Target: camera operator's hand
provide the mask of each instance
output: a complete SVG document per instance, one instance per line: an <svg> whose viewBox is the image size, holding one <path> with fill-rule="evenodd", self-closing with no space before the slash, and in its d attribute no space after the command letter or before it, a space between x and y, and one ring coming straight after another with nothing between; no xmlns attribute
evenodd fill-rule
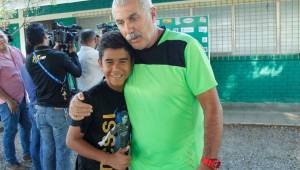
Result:
<svg viewBox="0 0 300 170"><path fill-rule="evenodd" d="M69 53L76 52L76 48L74 43L70 43L69 46L68 51Z"/></svg>
<svg viewBox="0 0 300 170"><path fill-rule="evenodd" d="M60 50L60 43L59 42L55 42L55 44L53 48L53 49Z"/></svg>

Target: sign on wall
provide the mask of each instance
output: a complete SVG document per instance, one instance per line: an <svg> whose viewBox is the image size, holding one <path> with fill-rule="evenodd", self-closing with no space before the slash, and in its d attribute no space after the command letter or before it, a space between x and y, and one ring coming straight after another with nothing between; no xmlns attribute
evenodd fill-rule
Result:
<svg viewBox="0 0 300 170"><path fill-rule="evenodd" d="M188 17L184 17L166 18L157 19L156 21L158 26L163 26L171 30L178 32L183 32L188 34L197 39L199 42L203 47L208 57L210 56L209 51L210 53L209 46L209 38L208 25L208 21L209 17L207 16L192 16Z"/></svg>

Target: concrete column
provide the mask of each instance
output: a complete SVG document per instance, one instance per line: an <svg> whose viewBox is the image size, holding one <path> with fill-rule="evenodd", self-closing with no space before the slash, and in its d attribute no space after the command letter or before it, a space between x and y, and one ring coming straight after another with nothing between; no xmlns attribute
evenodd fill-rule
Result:
<svg viewBox="0 0 300 170"><path fill-rule="evenodd" d="M26 56L26 47L25 32L25 25L23 25L24 23L23 9L19 9L18 12L19 17L18 20L19 27L20 41L20 48L22 49L20 49L24 56Z"/></svg>

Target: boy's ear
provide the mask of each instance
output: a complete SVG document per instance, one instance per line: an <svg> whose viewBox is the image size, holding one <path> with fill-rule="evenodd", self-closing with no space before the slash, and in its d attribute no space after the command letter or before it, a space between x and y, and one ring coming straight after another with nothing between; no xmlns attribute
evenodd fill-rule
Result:
<svg viewBox="0 0 300 170"><path fill-rule="evenodd" d="M101 58L98 58L98 63L101 70L102 70L103 66Z"/></svg>

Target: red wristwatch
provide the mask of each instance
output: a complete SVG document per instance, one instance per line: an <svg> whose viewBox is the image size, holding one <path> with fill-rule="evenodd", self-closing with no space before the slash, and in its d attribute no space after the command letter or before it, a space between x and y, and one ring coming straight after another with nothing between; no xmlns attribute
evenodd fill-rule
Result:
<svg viewBox="0 0 300 170"><path fill-rule="evenodd" d="M218 170L218 167L219 169L221 165L221 161L217 159L210 159L206 157L203 157L201 160L202 164L203 164L213 169L214 170Z"/></svg>

